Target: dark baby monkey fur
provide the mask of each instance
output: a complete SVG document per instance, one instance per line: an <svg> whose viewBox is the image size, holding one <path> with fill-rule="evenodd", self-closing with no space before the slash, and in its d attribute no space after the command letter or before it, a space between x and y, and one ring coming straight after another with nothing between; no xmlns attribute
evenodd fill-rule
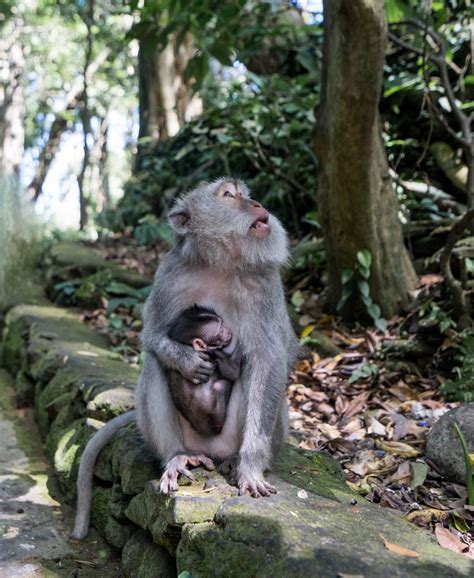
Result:
<svg viewBox="0 0 474 578"><path fill-rule="evenodd" d="M240 181L223 178L211 183L204 183L178 200L168 216L176 237L175 247L162 261L155 276L154 287L144 307L142 341L146 355L136 394L136 420L144 439L165 466L160 488L165 493L178 489L178 475L191 475L188 466L203 465L211 470L214 466L211 459L226 460L235 458L235 480L241 494L249 493L256 497L269 495L277 490L263 477L274 455L287 436L288 414L285 391L288 372L297 354L298 344L287 313L280 271L288 259L287 236L280 222L250 197L247 187ZM202 383L209 379L215 369L208 353L171 339L167 334L170 324L181 312L195 304L213 309L233 334L229 351L238 346L242 356L241 376L233 385L223 429L217 436L200 436L180 415L173 403L167 378L169 370L178 371L185 379ZM82 459L78 482L78 507L74 537L82 537L87 533L94 461L97 455L113 433L126 422L135 420L135 411L110 421L89 443Z"/></svg>
<svg viewBox="0 0 474 578"><path fill-rule="evenodd" d="M232 336L230 330L226 328L221 319L213 310L195 305L182 312L172 323L168 332L168 337L183 344L192 345L196 351L205 351L209 353L211 359L216 365L213 375L206 382L196 384L195 380L191 381L187 380L177 371L169 371L168 380L171 396L175 406L180 413L197 433L203 436L213 436L221 432L225 422L228 404L233 383L240 375L241 357L235 350L232 355L225 352L224 348L229 345Z"/></svg>

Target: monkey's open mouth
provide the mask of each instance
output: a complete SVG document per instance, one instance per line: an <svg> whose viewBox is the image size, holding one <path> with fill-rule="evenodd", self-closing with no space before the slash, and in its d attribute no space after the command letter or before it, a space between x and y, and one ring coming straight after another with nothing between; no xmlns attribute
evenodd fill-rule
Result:
<svg viewBox="0 0 474 578"><path fill-rule="evenodd" d="M253 229L268 229L270 226L268 222L269 219L268 214L267 216L261 217L255 220L252 224L250 228Z"/></svg>

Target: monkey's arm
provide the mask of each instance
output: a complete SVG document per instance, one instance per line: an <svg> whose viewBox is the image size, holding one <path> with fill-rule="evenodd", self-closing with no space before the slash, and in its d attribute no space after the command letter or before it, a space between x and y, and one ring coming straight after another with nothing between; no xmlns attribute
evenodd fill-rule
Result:
<svg viewBox="0 0 474 578"><path fill-rule="evenodd" d="M240 353L236 351L230 354L220 350L215 350L214 355L218 371L222 377L230 381L234 382L241 376L242 361L242 357Z"/></svg>
<svg viewBox="0 0 474 578"><path fill-rule="evenodd" d="M171 320L174 313L172 305L175 301L171 292L172 283L171 272L159 268L157 273L152 291L145 305L143 313L143 327L141 338L144 350L154 354L160 362L162 366L179 372L188 380L197 384L207 381L215 370L215 365L211 362L208 353L201 351L196 351L190 346L168 338L168 324ZM174 309L184 310L189 304L184 304L175 303Z"/></svg>

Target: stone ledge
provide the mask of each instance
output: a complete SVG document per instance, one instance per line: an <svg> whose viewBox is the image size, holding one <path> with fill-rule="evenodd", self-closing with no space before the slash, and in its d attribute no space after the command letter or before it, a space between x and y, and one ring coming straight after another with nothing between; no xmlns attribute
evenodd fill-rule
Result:
<svg viewBox="0 0 474 578"><path fill-rule="evenodd" d="M127 426L102 453L97 465L92 520L104 537L123 551L124 569L128 577L173 576L176 571L189 571L194 578L214 576L271 577L361 575L368 577L390 576L472 576L473 561L438 547L432 537L390 512L358 498L358 505L350 504L355 496L344 482L339 465L329 455L300 451L288 444L269 479L279 488L278 496L259 500L236 496L236 491L216 472L196 471L196 481L182 485L172 497L163 496L158 491L159 470L155 460L144 447L134 426ZM72 500L80 453L101 422L129 408L138 371L128 366L115 354L108 350L105 338L91 331L70 311L50 306L23 306L14 307L6 317L3 364L15 375L23 393L30 383L38 421L45 439L47 451L67 499ZM397 556L384 549L382 535L389 541L419 552L418 560Z"/></svg>
<svg viewBox="0 0 474 578"><path fill-rule="evenodd" d="M109 271L114 279L135 288L140 288L149 285L153 280L147 278L118 264L103 258L92 249L76 242L64 241L55 244L51 247L50 254L53 264L54 272L56 276L67 278L70 277L70 269L78 270L76 272L88 275L105 270Z"/></svg>

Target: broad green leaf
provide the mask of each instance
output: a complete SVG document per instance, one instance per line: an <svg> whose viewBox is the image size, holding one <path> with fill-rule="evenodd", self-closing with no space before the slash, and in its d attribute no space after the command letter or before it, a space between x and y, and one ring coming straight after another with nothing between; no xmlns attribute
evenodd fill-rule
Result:
<svg viewBox="0 0 474 578"><path fill-rule="evenodd" d="M109 294L122 295L126 295L136 297L140 297L140 295L136 289L124 283L116 281L112 281L107 285L106 290Z"/></svg>
<svg viewBox="0 0 474 578"><path fill-rule="evenodd" d="M293 294L291 298L291 302L295 308L299 310L304 303L305 301L304 297L301 291L297 289Z"/></svg>
<svg viewBox="0 0 474 578"><path fill-rule="evenodd" d="M410 488L414 489L424 484L428 471L428 467L426 463L422 462L411 462L410 465L411 469L411 473Z"/></svg>
<svg viewBox="0 0 474 578"><path fill-rule="evenodd" d="M372 260L372 256L369 250L365 249L364 250L358 251L357 254L357 259L361 266L365 268L366 269L370 269L371 264Z"/></svg>
<svg viewBox="0 0 474 578"><path fill-rule="evenodd" d="M354 270L352 269L346 269L342 271L341 276L341 281L344 286L348 281L352 279L354 275Z"/></svg>
<svg viewBox="0 0 474 578"><path fill-rule="evenodd" d="M362 296L368 298L370 294L370 288L368 283L364 280L359 280L357 284L360 292Z"/></svg>

